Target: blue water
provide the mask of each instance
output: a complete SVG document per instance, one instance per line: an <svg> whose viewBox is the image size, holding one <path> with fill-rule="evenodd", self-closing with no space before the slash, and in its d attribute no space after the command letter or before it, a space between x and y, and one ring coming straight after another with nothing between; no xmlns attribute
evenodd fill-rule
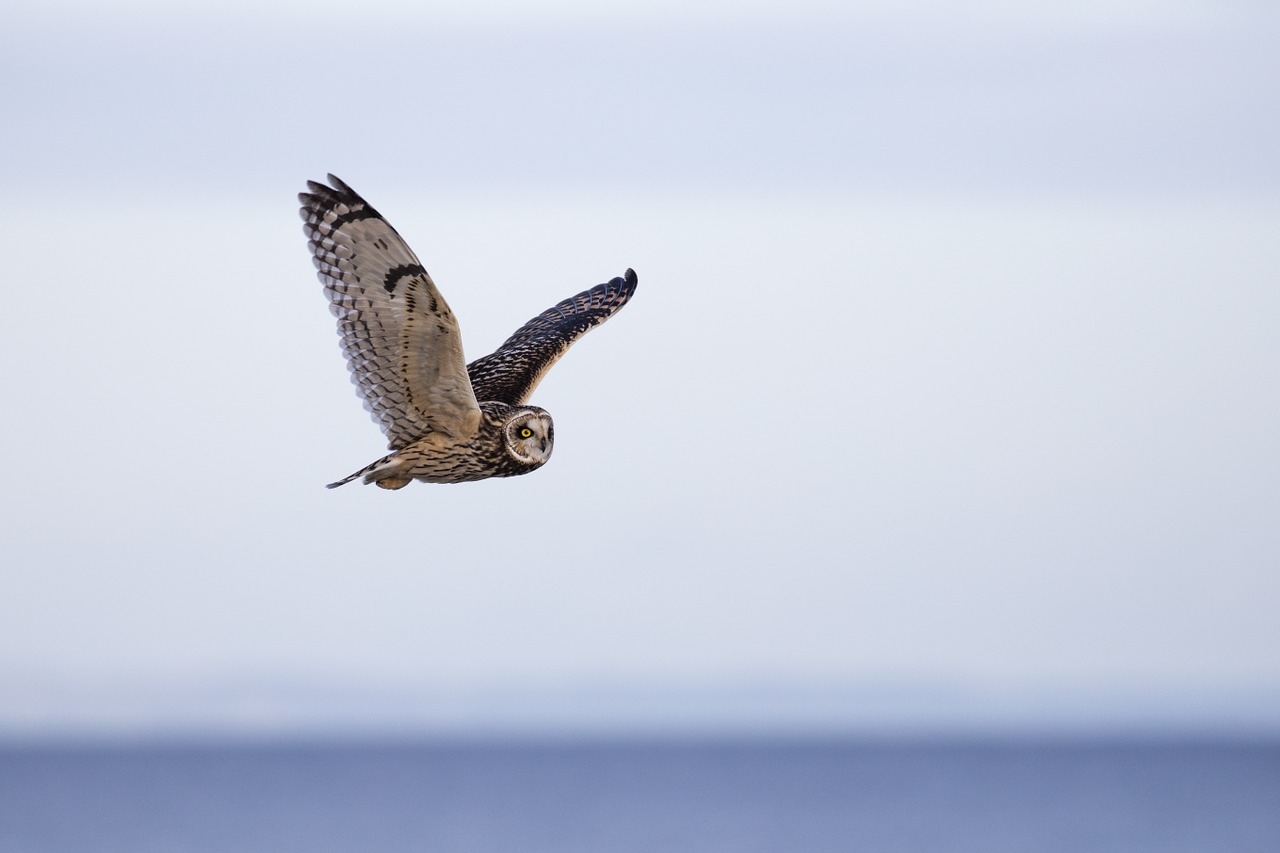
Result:
<svg viewBox="0 0 1280 853"><path fill-rule="evenodd" d="M230 746L12 747L0 749L0 850L4 853L231 853L447 851L523 853L729 851L974 851L989 852L1280 851L1280 742L691 742L670 742Z"/></svg>

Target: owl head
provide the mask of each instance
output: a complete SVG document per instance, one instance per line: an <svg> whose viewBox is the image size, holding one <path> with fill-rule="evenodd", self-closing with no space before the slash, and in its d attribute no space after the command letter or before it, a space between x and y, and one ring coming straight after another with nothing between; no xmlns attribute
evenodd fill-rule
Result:
<svg viewBox="0 0 1280 853"><path fill-rule="evenodd" d="M540 467L550 458L553 446L554 434L553 422L548 412L538 407L524 406L513 410L506 421L502 431L507 454L523 466Z"/></svg>

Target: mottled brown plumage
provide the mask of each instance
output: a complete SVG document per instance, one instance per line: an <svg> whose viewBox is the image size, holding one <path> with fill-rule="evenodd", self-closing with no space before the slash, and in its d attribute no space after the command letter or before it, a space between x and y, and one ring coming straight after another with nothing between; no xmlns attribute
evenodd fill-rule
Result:
<svg viewBox="0 0 1280 853"><path fill-rule="evenodd" d="M493 353L466 365L457 321L426 270L391 225L346 184L329 174L330 186L308 181L309 192L299 194L304 230L342 339L342 348L363 403L387 436L392 453L328 487L332 488L359 478L395 490L415 479L427 482L460 482L528 473L546 463L553 445L553 424L548 413L526 402L547 371L577 339L621 309L634 293L638 279L633 271L563 301L527 322Z"/></svg>

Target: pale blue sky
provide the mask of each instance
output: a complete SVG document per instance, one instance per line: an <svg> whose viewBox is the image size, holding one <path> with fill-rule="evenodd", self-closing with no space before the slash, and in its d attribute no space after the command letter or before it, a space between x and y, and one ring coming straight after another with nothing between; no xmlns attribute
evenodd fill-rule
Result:
<svg viewBox="0 0 1280 853"><path fill-rule="evenodd" d="M537 20L516 3L412 14L393 6L231 4L179 16L152 5L19 7L0 41L8 202L0 220L12 297L2 347L10 366L0 502L0 676L16 687L0 699L0 729L42 725L110 684L126 722L158 685L305 684L336 690L590 689L790 684L803 692L859 684L960 685L1014 696L1068 687L1268 693L1280 689L1280 337L1280 67L1277 18L1258 4L975 4L964 15L923 0L914 4L709 6L552 4ZM294 193L329 170L341 175L387 215L418 252L458 314L471 358L554 301L634 266L641 278L636 301L559 363L534 399L557 419L556 458L533 476L454 487L320 488L382 453L381 436L351 391L295 212Z"/></svg>

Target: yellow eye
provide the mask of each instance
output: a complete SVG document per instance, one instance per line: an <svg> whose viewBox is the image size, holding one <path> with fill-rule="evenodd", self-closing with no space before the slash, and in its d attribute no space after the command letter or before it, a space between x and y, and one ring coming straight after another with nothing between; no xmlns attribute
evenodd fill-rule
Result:
<svg viewBox="0 0 1280 853"><path fill-rule="evenodd" d="M533 431L527 426L520 429L518 433L520 437L525 439L529 438L533 436Z"/></svg>

